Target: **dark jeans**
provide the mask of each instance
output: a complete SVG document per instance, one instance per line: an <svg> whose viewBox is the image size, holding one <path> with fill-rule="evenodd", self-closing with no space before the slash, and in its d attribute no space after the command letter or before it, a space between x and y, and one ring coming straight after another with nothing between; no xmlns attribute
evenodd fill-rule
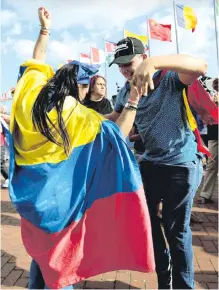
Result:
<svg viewBox="0 0 219 290"><path fill-rule="evenodd" d="M28 289L49 289L45 284L44 279L42 275L41 270L38 264L33 260L32 260L30 269L30 273ZM67 286L63 288L60 289L74 289L73 285L69 285L71 286Z"/></svg>
<svg viewBox="0 0 219 290"><path fill-rule="evenodd" d="M5 164L6 163L5 160L5 146L0 146L1 148L1 156L0 154L1 160L1 173L4 178L4 179L8 179L8 172L7 168Z"/></svg>
<svg viewBox="0 0 219 290"><path fill-rule="evenodd" d="M175 165L167 165L155 164L151 162L145 161L140 162L140 167L150 215L151 219L153 240L154 246L156 266L156 270L158 278L158 286L160 290L163 284L162 280L165 272L171 275L170 264L172 267L172 285L173 289L194 289L194 273L193 260L192 237L190 226L190 221L191 211L195 194L201 181L203 170L201 161L198 157L196 161ZM163 223L165 236L169 245L169 251L167 248L161 226L160 219L157 215L157 207L161 200L163 200Z"/></svg>

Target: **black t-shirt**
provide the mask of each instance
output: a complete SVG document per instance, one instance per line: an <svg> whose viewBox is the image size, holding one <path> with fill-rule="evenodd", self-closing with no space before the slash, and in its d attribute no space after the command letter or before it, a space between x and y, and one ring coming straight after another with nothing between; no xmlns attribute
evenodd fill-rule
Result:
<svg viewBox="0 0 219 290"><path fill-rule="evenodd" d="M84 101L84 105L89 108L90 108L103 115L111 113L113 110L113 109L110 102L107 98L104 98L100 101L93 101L89 99L85 99Z"/></svg>

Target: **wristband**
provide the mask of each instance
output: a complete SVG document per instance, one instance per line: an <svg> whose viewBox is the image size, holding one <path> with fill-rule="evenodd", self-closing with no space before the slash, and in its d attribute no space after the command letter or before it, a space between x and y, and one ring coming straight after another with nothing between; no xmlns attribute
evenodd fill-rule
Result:
<svg viewBox="0 0 219 290"><path fill-rule="evenodd" d="M42 26L43 25L38 25L42 27L41 28L41 30L45 30L48 31L52 29L47 29L47 28Z"/></svg>
<svg viewBox="0 0 219 290"><path fill-rule="evenodd" d="M128 99L128 103L136 105L138 104L138 102L131 99Z"/></svg>
<svg viewBox="0 0 219 290"><path fill-rule="evenodd" d="M138 109L137 106L129 103L126 103L124 107L127 109L132 110L138 111L136 110Z"/></svg>
<svg viewBox="0 0 219 290"><path fill-rule="evenodd" d="M41 35L50 35L50 33L46 31L41 29L40 32Z"/></svg>

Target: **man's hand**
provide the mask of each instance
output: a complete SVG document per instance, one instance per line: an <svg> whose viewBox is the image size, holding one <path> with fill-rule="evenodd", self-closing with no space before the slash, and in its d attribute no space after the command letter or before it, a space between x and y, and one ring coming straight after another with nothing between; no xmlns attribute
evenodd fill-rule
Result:
<svg viewBox="0 0 219 290"><path fill-rule="evenodd" d="M44 7L40 7L38 10L39 18L42 28L50 29L51 27L51 15L49 11L45 8Z"/></svg>
<svg viewBox="0 0 219 290"><path fill-rule="evenodd" d="M152 91L154 89L153 76L155 72L155 68L153 62L149 59L145 59L137 68L134 75L132 83L135 85L136 85L138 92L140 95L145 95L145 97L148 93L148 88L149 86Z"/></svg>

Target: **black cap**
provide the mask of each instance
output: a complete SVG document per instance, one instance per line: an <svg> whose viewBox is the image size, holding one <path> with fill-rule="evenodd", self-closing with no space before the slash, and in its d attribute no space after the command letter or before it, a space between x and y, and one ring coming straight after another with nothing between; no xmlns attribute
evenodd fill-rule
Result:
<svg viewBox="0 0 219 290"><path fill-rule="evenodd" d="M131 62L132 59L138 54L142 54L146 51L145 50L143 43L138 39L130 37L127 37L118 42L115 51L114 59L113 62L108 66L110 66L115 63L116 64L125 64Z"/></svg>

